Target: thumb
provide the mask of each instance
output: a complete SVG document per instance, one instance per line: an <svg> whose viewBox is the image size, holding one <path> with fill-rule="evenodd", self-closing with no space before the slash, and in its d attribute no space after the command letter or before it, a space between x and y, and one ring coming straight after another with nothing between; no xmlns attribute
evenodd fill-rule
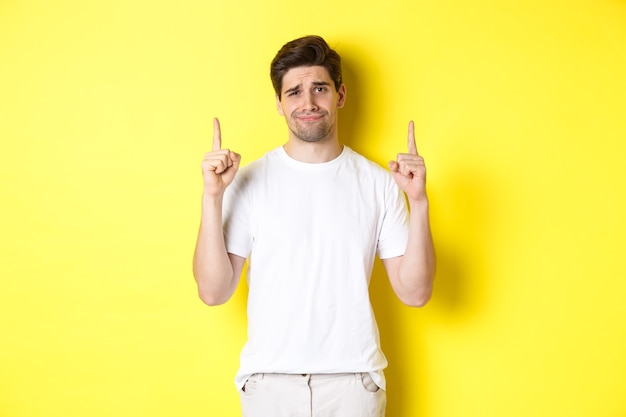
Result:
<svg viewBox="0 0 626 417"><path fill-rule="evenodd" d="M241 161L241 155L235 152L231 151L230 150L230 155L229 155L235 169L238 169L240 165Z"/></svg>
<svg viewBox="0 0 626 417"><path fill-rule="evenodd" d="M399 187L404 190L406 186L410 180L410 178L404 175L400 170L400 164L396 161L389 161L388 165L390 169L390 172L394 180Z"/></svg>

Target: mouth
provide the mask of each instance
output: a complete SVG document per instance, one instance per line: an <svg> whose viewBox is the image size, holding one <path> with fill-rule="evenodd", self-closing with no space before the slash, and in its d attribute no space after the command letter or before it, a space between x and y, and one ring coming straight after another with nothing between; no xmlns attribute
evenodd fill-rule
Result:
<svg viewBox="0 0 626 417"><path fill-rule="evenodd" d="M305 114L296 116L296 119L303 122L314 122L319 120L323 118L324 116L323 114L315 113L313 114Z"/></svg>

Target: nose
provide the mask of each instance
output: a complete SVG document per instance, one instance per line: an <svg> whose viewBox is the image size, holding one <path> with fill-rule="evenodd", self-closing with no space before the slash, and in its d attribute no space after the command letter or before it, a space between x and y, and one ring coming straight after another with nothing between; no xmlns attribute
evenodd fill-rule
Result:
<svg viewBox="0 0 626 417"><path fill-rule="evenodd" d="M317 111L318 107L316 103L314 95L309 92L308 92L303 95L303 108L308 111Z"/></svg>

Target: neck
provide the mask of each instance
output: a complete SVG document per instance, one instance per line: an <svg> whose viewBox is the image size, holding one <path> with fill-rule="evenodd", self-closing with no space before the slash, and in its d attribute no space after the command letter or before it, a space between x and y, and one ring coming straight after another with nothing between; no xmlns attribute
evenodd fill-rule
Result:
<svg viewBox="0 0 626 417"><path fill-rule="evenodd" d="M343 150L343 146L336 137L332 138L328 138L318 142L307 142L295 137L290 137L289 141L283 146L286 153L292 158L298 161L306 163L323 163L328 162L338 157Z"/></svg>

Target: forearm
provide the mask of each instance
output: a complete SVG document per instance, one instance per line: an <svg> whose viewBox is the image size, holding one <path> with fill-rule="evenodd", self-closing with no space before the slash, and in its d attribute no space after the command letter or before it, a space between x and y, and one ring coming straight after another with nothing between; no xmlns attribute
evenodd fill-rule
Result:
<svg viewBox="0 0 626 417"><path fill-rule="evenodd" d="M193 270L200 298L207 304L212 305L222 304L228 300L234 291L238 280L234 273L233 267L225 246L222 222L222 198L203 195L201 222L197 240L193 263Z"/></svg>
<svg viewBox="0 0 626 417"><path fill-rule="evenodd" d="M431 297L436 266L436 260L429 219L429 209L427 199L417 202L410 202L410 214L409 235L406 249L397 271L397 277L398 291L406 304L417 306L424 306Z"/></svg>

